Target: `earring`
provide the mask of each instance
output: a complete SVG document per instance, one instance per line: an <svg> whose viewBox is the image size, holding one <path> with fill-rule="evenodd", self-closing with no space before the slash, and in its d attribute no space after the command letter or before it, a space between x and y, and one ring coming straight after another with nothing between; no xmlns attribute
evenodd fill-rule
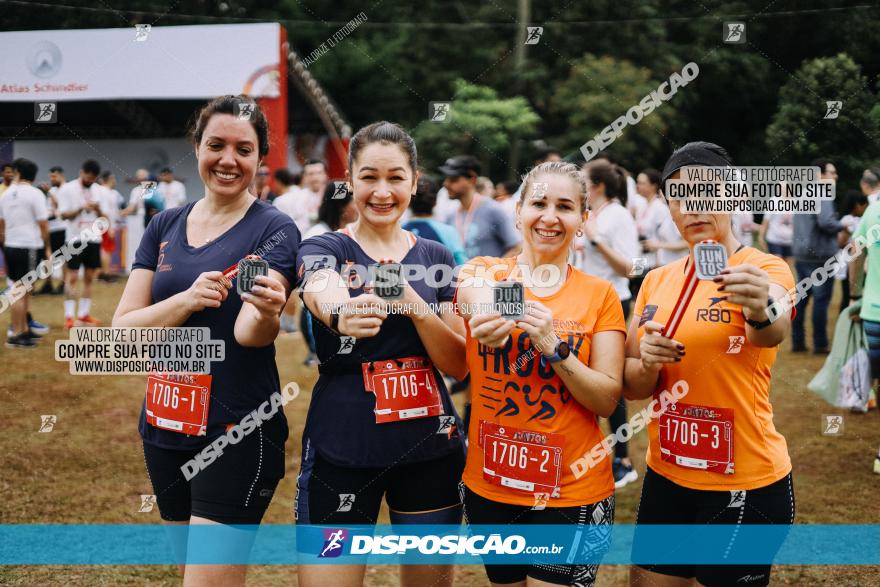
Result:
<svg viewBox="0 0 880 587"><path fill-rule="evenodd" d="M584 235L584 234L583 230L579 229L576 233L577 236L579 237L583 237Z"/></svg>
<svg viewBox="0 0 880 587"><path fill-rule="evenodd" d="M521 229L521 225L520 221L517 220L515 226L517 230L519 230Z"/></svg>

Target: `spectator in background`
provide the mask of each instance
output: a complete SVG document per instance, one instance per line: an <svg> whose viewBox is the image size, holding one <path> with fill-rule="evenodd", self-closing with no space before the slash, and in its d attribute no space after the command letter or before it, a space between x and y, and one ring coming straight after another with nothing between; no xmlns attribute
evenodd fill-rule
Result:
<svg viewBox="0 0 880 587"><path fill-rule="evenodd" d="M258 168L254 181L253 192L258 199L272 203L277 196L278 195L271 190L269 178L271 174L270 169L267 165L263 165Z"/></svg>
<svg viewBox="0 0 880 587"><path fill-rule="evenodd" d="M506 257L518 254L521 237L515 227L509 224L507 216L501 206L489 198L481 196L476 190L476 183L482 165L474 156L465 155L447 159L445 164L439 168L445 178L444 183L450 198L459 202L461 208L447 219L447 224L453 225L461 238L468 258L479 256Z"/></svg>
<svg viewBox="0 0 880 587"><path fill-rule="evenodd" d="M537 166L545 162L560 162L562 159L560 151L554 147L550 146L544 146L535 153L534 166Z"/></svg>
<svg viewBox="0 0 880 587"><path fill-rule="evenodd" d="M850 261L849 266L853 300L862 300L858 318L861 320L866 338L868 356L870 361L872 380L880 378L880 247L875 245L860 248L860 254ZM874 240L874 229L880 222L880 203L875 202L868 205L853 236L862 238L869 243ZM873 472L880 475L880 451L874 457Z"/></svg>
<svg viewBox="0 0 880 587"><path fill-rule="evenodd" d="M820 209L818 214L794 214L793 250L798 281L809 278L813 271L823 266L826 260L838 252L837 237L843 226L837 216L833 200L820 200ZM826 354L829 350L827 331L827 311L833 291L834 279L828 279L821 283L813 283L796 307L796 314L792 326L792 352L806 352L804 324L808 300L813 297L812 317L814 354ZM820 181L828 181L836 183L838 175L835 165L827 159L816 159L810 165L820 168Z"/></svg>
<svg viewBox="0 0 880 587"><path fill-rule="evenodd" d="M759 227L754 221L754 215L750 212L736 213L731 215L732 230L735 237L742 245L750 247L754 245L754 230Z"/></svg>
<svg viewBox="0 0 880 587"><path fill-rule="evenodd" d="M495 191L494 185L491 179L485 176L481 176L477 178L476 190L481 196L494 199Z"/></svg>
<svg viewBox="0 0 880 587"><path fill-rule="evenodd" d="M629 278L633 265L633 259L639 255L638 232L635 221L625 206L627 201L626 178L622 168L603 160L587 163L583 171L585 175L590 213L583 227L584 234L579 244L581 250L579 267L584 273L605 279L612 284L621 304L624 320L628 319L632 296L629 287ZM616 489L638 480L638 474L634 469L628 455L628 441L616 443L612 469ZM621 397L616 408L608 420L612 434L628 421L625 400Z"/></svg>
<svg viewBox="0 0 880 587"><path fill-rule="evenodd" d="M2 165L2 183L0 183L0 197L9 188L13 181L14 173L13 165L11 163L7 163L3 162Z"/></svg>
<svg viewBox="0 0 880 587"><path fill-rule="evenodd" d="M336 187L334 183L328 183L325 188L321 203L318 212L316 224L304 235L303 239L337 230L358 219L358 212L352 198L352 193L346 189L344 197L333 198L336 193Z"/></svg>
<svg viewBox="0 0 880 587"><path fill-rule="evenodd" d="M8 277L10 281L19 281L27 274L35 270L39 261L44 257L48 260L51 256L48 226L48 210L45 195L32 185L37 173L37 165L31 161L19 158L13 162L15 182L5 192L0 202L0 241L7 264ZM36 340L48 332L48 327L33 320L28 311L30 292L29 287L20 299L12 304L11 324L6 343L9 348L28 348L36 346Z"/></svg>
<svg viewBox="0 0 880 587"><path fill-rule="evenodd" d="M105 216L110 222L110 228L102 235L101 252L101 272L98 276L99 280L114 283L119 277L111 272L110 267L112 253L116 250L116 232L120 222L124 199L122 195L116 190L116 179L114 174L108 170L100 175L99 184L107 191L107 205L102 207Z"/></svg>
<svg viewBox="0 0 880 587"><path fill-rule="evenodd" d="M328 183L328 177L326 165L323 161L313 159L306 162L303 167L301 186L295 190L291 190L298 196L293 201L292 212L291 216L302 234L306 234L316 222L324 191Z"/></svg>
<svg viewBox="0 0 880 587"><path fill-rule="evenodd" d="M81 232L91 227L98 218L107 215L102 208L110 206L110 197L102 186L96 184L100 171L100 165L95 160L86 160L82 165L78 179L65 183L58 191L59 211L63 219L67 221L66 243L76 243L74 249L80 249ZM101 324L90 315L92 286L97 271L101 266L100 249L102 237L98 235L84 245L81 252L68 260L65 278L65 297L64 304L65 328L69 329L77 325L87 326ZM77 293L80 267L84 267L84 285L77 309Z"/></svg>
<svg viewBox="0 0 880 587"><path fill-rule="evenodd" d="M186 192L183 183L175 179L172 170L166 167L160 171L158 190L164 203L164 209L170 209L182 206L186 204L187 200Z"/></svg>
<svg viewBox="0 0 880 587"><path fill-rule="evenodd" d="M627 169L626 169L613 157L609 151L603 150L598 152L592 161L597 161L604 160L612 164L619 165L625 174L627 196L626 205L632 216L636 218L643 213L644 209L647 205L647 201L639 192L635 181Z"/></svg>
<svg viewBox="0 0 880 587"><path fill-rule="evenodd" d="M505 181L496 183L494 197L496 202L502 203L512 199L516 202L514 196L519 186L519 182L513 181Z"/></svg>
<svg viewBox="0 0 880 587"><path fill-rule="evenodd" d="M494 197L495 202L501 205L508 217L509 223L515 227L516 221L516 206L518 201L518 197L514 195L518 193L519 182L511 181L506 181L497 183L495 190Z"/></svg>
<svg viewBox="0 0 880 587"><path fill-rule="evenodd" d="M794 216L792 213L779 212L765 214L759 232L759 236L758 240L766 242L766 248L767 252L783 259L790 264L793 254L792 247L794 235Z"/></svg>
<svg viewBox="0 0 880 587"><path fill-rule="evenodd" d="M860 187L862 192L868 199L869 204L875 203L880 197L880 169L874 168L864 169L860 182Z"/></svg>
<svg viewBox="0 0 880 587"><path fill-rule="evenodd" d="M461 265L468 260L460 237L453 227L447 224L434 220L432 216L437 197L438 186L431 178L423 174L418 178L417 189L410 202L411 220L403 225L404 230L408 230L417 236L441 243L451 251L456 265Z"/></svg>
<svg viewBox="0 0 880 587"><path fill-rule="evenodd" d="M274 199L288 193L298 182L298 177L296 180L287 168L278 168L273 175L275 187L275 197L270 201L274 204Z"/></svg>
<svg viewBox="0 0 880 587"><path fill-rule="evenodd" d="M156 177L149 174L146 169L138 169L135 178L137 183L130 193L128 206L120 212L124 216L135 214L142 220L145 229L154 216L165 209L164 199L158 187L159 183Z"/></svg>
<svg viewBox="0 0 880 587"><path fill-rule="evenodd" d="M634 266L629 285L633 298L636 297L647 272L654 268L662 266L687 254L687 244L681 236L674 223L666 201L660 195L661 173L655 169L648 168L641 171L637 177L637 193L647 202L635 218L642 253L643 265L638 267Z"/></svg>
<svg viewBox="0 0 880 587"><path fill-rule="evenodd" d="M50 247L53 253L61 248L65 241L66 223L62 220L58 211L57 193L59 188L66 182L61 166L53 166L50 170L48 184L41 184L40 188L46 195L49 214L48 222ZM58 295L63 294L63 275L64 265L53 264L52 275L44 281L43 285L36 293ZM53 279L58 280L59 284L54 287L52 283Z"/></svg>
<svg viewBox="0 0 880 587"><path fill-rule="evenodd" d="M846 214L840 219L844 229L838 234L838 245L842 249L847 245L858 226L863 215L869 204L868 196L858 190L848 190L845 194L845 207ZM842 296L840 309L842 313L850 304L850 284L847 265L841 264L834 277L841 282Z"/></svg>
<svg viewBox="0 0 880 587"><path fill-rule="evenodd" d="M685 256L687 252L687 244L681 236L675 226L667 204L660 194L660 172L655 169L649 168L639 172L637 179L637 192L645 200L646 205L635 218L640 240L645 254L646 266L644 273L653 268L661 266Z"/></svg>
<svg viewBox="0 0 880 587"><path fill-rule="evenodd" d="M285 169L278 169L275 174L275 180L279 190L279 195L273 200L272 204L281 211L288 215L296 222L296 215L298 211L298 200L300 197L300 188L297 187L290 172Z"/></svg>

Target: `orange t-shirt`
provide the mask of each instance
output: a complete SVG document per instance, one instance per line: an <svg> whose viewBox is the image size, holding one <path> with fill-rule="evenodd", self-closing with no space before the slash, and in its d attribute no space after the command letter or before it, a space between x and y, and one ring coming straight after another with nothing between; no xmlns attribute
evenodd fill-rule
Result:
<svg viewBox="0 0 880 587"><path fill-rule="evenodd" d="M468 488L485 498L507 504L535 506L538 493L549 507L568 507L594 503L614 494L610 459L605 459L576 480L570 465L603 439L595 414L579 403L565 387L561 379L533 346L528 334L516 327L503 348L493 349L479 344L467 328L467 361L471 376L472 409L469 432L469 450L463 480ZM589 362L592 334L603 331L626 331L621 304L610 282L570 268L565 285L551 296L539 297L526 288L525 299L541 302L553 313L556 334L569 344L572 353L585 365ZM494 281L501 281L509 274L517 261L513 258L478 257L469 261L459 276L460 280L475 272L486 271L485 276Z"/></svg>
<svg viewBox="0 0 880 587"><path fill-rule="evenodd" d="M649 440L647 463L655 472L684 487L702 490L747 490L763 487L781 479L791 471L791 464L784 437L775 429L769 395L770 376L779 347L763 348L752 346L745 337L745 324L741 306L725 301L726 293L717 291L719 284L709 281L700 281L673 338L685 345L686 356L678 363L664 365L653 397L683 379L688 385L687 395L679 399L677 407L666 412L676 417L667 420L652 418L648 426ZM644 334L643 324L650 319L664 325L669 318L684 284L690 256L648 272L641 287L633 313L634 319L640 319L639 338ZM781 259L745 246L729 258L728 265L751 264L767 272L771 283L779 284L787 291L793 288L794 280L789 266Z"/></svg>

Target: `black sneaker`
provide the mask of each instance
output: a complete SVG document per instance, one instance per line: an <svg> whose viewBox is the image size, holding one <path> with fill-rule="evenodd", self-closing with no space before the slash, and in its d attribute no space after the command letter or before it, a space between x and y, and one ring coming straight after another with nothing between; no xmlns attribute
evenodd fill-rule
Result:
<svg viewBox="0 0 880 587"><path fill-rule="evenodd" d="M42 335L30 329L24 332L23 332L21 336L25 336L32 339L37 340L42 339ZM7 331L7 338L12 338L15 336L12 327L10 326Z"/></svg>
<svg viewBox="0 0 880 587"><path fill-rule="evenodd" d="M25 332L20 335L6 338L6 347L11 348L33 348L37 346L35 339L29 337Z"/></svg>
<svg viewBox="0 0 880 587"><path fill-rule="evenodd" d="M635 482L638 478L638 474L631 465L624 464L620 458L614 458L612 465L612 470L615 482L615 488L619 489L630 483Z"/></svg>

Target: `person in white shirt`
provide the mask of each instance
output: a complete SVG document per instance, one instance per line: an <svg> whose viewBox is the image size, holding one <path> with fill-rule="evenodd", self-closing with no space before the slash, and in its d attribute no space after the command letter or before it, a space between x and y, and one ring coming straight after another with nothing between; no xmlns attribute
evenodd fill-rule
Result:
<svg viewBox="0 0 880 587"><path fill-rule="evenodd" d="M873 204L880 199L880 169L871 168L864 170L860 182L860 187L863 193L868 199L869 204Z"/></svg>
<svg viewBox="0 0 880 587"><path fill-rule="evenodd" d="M750 212L735 213L731 215L732 229L735 238L742 244L749 247L753 246L753 236L754 230L759 226L754 223L754 215Z"/></svg>
<svg viewBox="0 0 880 587"><path fill-rule="evenodd" d="M646 260L645 270L641 271L642 277L649 269L665 265L686 255L688 250L686 241L682 238L672 219L667 203L659 194L660 189L661 175L657 170L649 168L639 172L637 180L637 189L646 201L646 207L635 217Z"/></svg>
<svg viewBox="0 0 880 587"><path fill-rule="evenodd" d="M66 243L77 243L78 250L82 231L91 227L98 218L105 215L101 207L109 205L110 197L104 188L96 183L101 167L95 160L87 160L82 165L78 179L66 183L57 191L60 216L67 221ZM68 270L65 277L65 298L64 302L65 328L72 328L75 324L74 317L80 325L96 325L100 322L90 316L92 285L97 271L101 266L100 250L101 236L93 236L85 245L82 252L72 257L67 264ZM81 265L84 269L84 279L82 295L77 309L77 291L79 271Z"/></svg>
<svg viewBox="0 0 880 587"><path fill-rule="evenodd" d="M187 202L186 190L183 184L174 178L172 169L165 167L160 172L160 180L157 188L164 202L164 209L169 209L184 206Z"/></svg>
<svg viewBox="0 0 880 587"><path fill-rule="evenodd" d="M58 190L65 182L63 168L59 166L53 166L50 170L48 184L44 183L38 187L46 194L49 216L48 224L49 228L49 239L52 252L58 251L65 244L66 222L62 220L58 212L57 195ZM52 275L44 281L43 286L35 293L59 295L63 294L63 264L53 264ZM59 286L53 286L53 279L60 281Z"/></svg>
<svg viewBox="0 0 880 587"><path fill-rule="evenodd" d="M639 256L638 233L634 218L625 206L627 196L625 175L622 168L605 160L589 162L584 168L590 211L589 217L584 225L579 267L584 272L610 281L621 302L624 318L628 318L632 296L629 287L629 276L633 270L634 259ZM616 489L636 480L638 476L628 456L628 442L619 442L615 447L615 455L612 466ZM622 398L609 420L612 433L627 421L626 406Z"/></svg>
<svg viewBox="0 0 880 587"><path fill-rule="evenodd" d="M18 282L37 268L38 258L51 258L51 248L49 242L48 218L49 214L45 195L32 185L37 173L37 165L26 159L17 159L13 162L14 180L0 200L0 241L6 261L9 280ZM12 333L7 339L6 346L12 348L26 348L35 346L37 335L31 332L28 315L29 301L34 280L10 287L13 291L24 287L24 294L11 305Z"/></svg>
<svg viewBox="0 0 880 587"><path fill-rule="evenodd" d="M519 182L509 181L499 182L495 187L494 200L499 203L507 214L511 225L516 225L516 206L517 200L513 196L517 191L519 186Z"/></svg>
<svg viewBox="0 0 880 587"><path fill-rule="evenodd" d="M99 184L105 188L106 206L102 205L102 210L110 223L110 229L103 235L101 249L102 268L98 279L112 283L116 282L118 278L110 270L112 253L117 249L116 236L121 220L124 198L116 189L116 177L111 171L104 171L100 177Z"/></svg>
<svg viewBox="0 0 880 587"><path fill-rule="evenodd" d="M292 174L286 169L277 169L274 175L276 190L278 190L278 196L271 202L274 206L295 220L295 215L298 210L296 202L299 195L298 193L299 189L295 184Z"/></svg>
<svg viewBox="0 0 880 587"><path fill-rule="evenodd" d="M786 213L771 213L765 214L759 232L759 242L764 241L768 253L782 258L790 263L792 260L793 254L794 222L792 213Z"/></svg>
<svg viewBox="0 0 880 587"><path fill-rule="evenodd" d="M303 167L301 187L292 190L296 195L292 207L292 216L301 234L305 234L316 222L324 190L328 182L327 168L323 161L313 159L306 162Z"/></svg>

